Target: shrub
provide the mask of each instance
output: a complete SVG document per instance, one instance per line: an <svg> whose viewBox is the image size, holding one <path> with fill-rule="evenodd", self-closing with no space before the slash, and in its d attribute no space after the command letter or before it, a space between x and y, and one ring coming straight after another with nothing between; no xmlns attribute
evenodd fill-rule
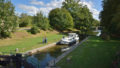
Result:
<svg viewBox="0 0 120 68"><path fill-rule="evenodd" d="M3 32L3 30L0 34L2 38L4 38L11 37L11 33L9 32Z"/></svg>
<svg viewBox="0 0 120 68"><path fill-rule="evenodd" d="M81 31L78 31L77 33L79 36L80 40L82 40L87 37L85 34L81 34Z"/></svg>
<svg viewBox="0 0 120 68"><path fill-rule="evenodd" d="M27 22L23 22L19 24L19 27L27 27L28 25L28 23Z"/></svg>
<svg viewBox="0 0 120 68"><path fill-rule="evenodd" d="M91 31L87 31L87 33L86 34L91 36L95 36L99 33L97 32Z"/></svg>
<svg viewBox="0 0 120 68"><path fill-rule="evenodd" d="M101 35L102 39L106 40L110 40L110 33L106 30L105 29L103 30Z"/></svg>
<svg viewBox="0 0 120 68"><path fill-rule="evenodd" d="M53 27L52 29L50 26L48 30L53 31Z"/></svg>
<svg viewBox="0 0 120 68"><path fill-rule="evenodd" d="M110 41L108 40L110 40L110 35L107 35L105 39L106 40Z"/></svg>
<svg viewBox="0 0 120 68"><path fill-rule="evenodd" d="M31 34L36 34L40 32L38 27L37 26L33 26L30 30Z"/></svg>
<svg viewBox="0 0 120 68"><path fill-rule="evenodd" d="M106 40L110 40L110 35L104 33L104 34L101 35L102 39Z"/></svg>

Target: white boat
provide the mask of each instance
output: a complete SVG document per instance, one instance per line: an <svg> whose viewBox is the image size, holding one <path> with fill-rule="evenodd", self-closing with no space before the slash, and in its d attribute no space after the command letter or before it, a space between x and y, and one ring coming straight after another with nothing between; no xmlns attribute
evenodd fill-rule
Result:
<svg viewBox="0 0 120 68"><path fill-rule="evenodd" d="M69 32L68 37L64 37L57 43L60 44L66 44L67 45L71 43L77 43L75 42L79 41L79 39L78 34L74 33L70 33Z"/></svg>

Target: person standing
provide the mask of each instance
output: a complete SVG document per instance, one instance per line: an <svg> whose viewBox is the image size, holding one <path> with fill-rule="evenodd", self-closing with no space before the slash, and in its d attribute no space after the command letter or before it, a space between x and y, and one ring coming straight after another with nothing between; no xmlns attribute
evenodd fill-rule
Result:
<svg viewBox="0 0 120 68"><path fill-rule="evenodd" d="M45 43L47 43L47 37L45 37Z"/></svg>
<svg viewBox="0 0 120 68"><path fill-rule="evenodd" d="M42 43L45 43L45 38L43 36Z"/></svg>

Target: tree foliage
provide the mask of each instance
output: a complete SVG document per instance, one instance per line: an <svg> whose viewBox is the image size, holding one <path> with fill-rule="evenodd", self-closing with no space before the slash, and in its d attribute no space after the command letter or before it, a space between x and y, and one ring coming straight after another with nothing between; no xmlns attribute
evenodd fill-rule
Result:
<svg viewBox="0 0 120 68"><path fill-rule="evenodd" d="M40 29L44 30L48 30L50 27L48 18L43 15L42 12L37 13L34 17L33 24L37 25Z"/></svg>
<svg viewBox="0 0 120 68"><path fill-rule="evenodd" d="M26 27L32 23L32 16L29 15L25 13L22 13L20 17L20 21L19 26L22 27Z"/></svg>
<svg viewBox="0 0 120 68"><path fill-rule="evenodd" d="M94 19L92 23L93 26L91 27L95 28L100 26L100 21L99 21L95 19Z"/></svg>
<svg viewBox="0 0 120 68"><path fill-rule="evenodd" d="M29 32L31 32L31 34L36 34L40 32L38 27L37 26L33 26L33 28L32 26Z"/></svg>
<svg viewBox="0 0 120 68"><path fill-rule="evenodd" d="M80 15L81 5L79 5L80 0L75 0L77 1L73 0L65 0L62 5L62 8L64 8L68 10L72 16L74 21L74 22L75 25L74 25L77 29L78 18Z"/></svg>
<svg viewBox="0 0 120 68"><path fill-rule="evenodd" d="M103 29L102 35L106 35L104 34L112 36L114 35L115 36L119 36L120 34L120 0L104 0L103 3L103 10L100 15L101 23L101 24L103 28Z"/></svg>
<svg viewBox="0 0 120 68"><path fill-rule="evenodd" d="M10 36L11 32L14 32L16 28L17 24L16 19L17 21L17 16L16 18L14 11L14 7L12 3L10 1L6 0L0 0L0 38L5 38Z"/></svg>
<svg viewBox="0 0 120 68"><path fill-rule="evenodd" d="M75 27L74 25L75 28L80 30L80 34L86 34L87 32L87 31L91 30L93 19L92 14L89 10L88 7L81 4L80 5L80 0L65 0L65 2L63 2L63 4L62 8L65 8L69 11L73 18L74 22Z"/></svg>
<svg viewBox="0 0 120 68"><path fill-rule="evenodd" d="M74 23L73 25L73 19L69 12L65 9L63 8L55 8L57 9L53 9L49 14L50 25L55 29L56 29L60 31L68 30L69 29L73 28Z"/></svg>

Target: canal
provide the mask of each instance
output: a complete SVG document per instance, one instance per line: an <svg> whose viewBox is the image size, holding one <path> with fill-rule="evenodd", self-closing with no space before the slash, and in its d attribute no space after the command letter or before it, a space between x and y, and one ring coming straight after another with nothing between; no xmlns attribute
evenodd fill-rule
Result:
<svg viewBox="0 0 120 68"><path fill-rule="evenodd" d="M61 49L65 47L67 47L67 45L56 45L56 46L49 48L46 49L40 52L38 52L30 56L26 57L27 62L28 62L34 66L36 68L45 68L47 66L48 62L55 59L63 53L62 51L61 53ZM98 32L96 35L96 36L100 36L101 34L101 30L98 30L94 32Z"/></svg>
<svg viewBox="0 0 120 68"><path fill-rule="evenodd" d="M53 60L62 54L64 52L61 52L61 48L68 46L66 45L56 45L56 46L49 48L46 49L40 52L38 52L30 56L26 57L27 62L31 64L36 68L45 68L47 65L49 61Z"/></svg>

